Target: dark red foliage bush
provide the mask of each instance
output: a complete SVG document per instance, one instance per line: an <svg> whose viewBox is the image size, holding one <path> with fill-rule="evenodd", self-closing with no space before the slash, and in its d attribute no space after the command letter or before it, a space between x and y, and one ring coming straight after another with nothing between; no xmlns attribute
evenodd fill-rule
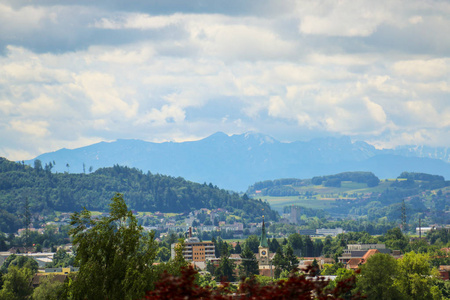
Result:
<svg viewBox="0 0 450 300"><path fill-rule="evenodd" d="M195 284L195 276L197 272L191 267L183 268L180 276L175 276L165 273L155 286L155 290L148 292L144 299L214 299L218 300L233 299L260 299L265 300L272 299L276 300L293 299L315 299L319 300L348 299L354 300L364 298L359 295L352 295L351 291L355 286L355 277L339 282L334 290L327 290L328 281L320 277L306 277L303 275L293 275L288 279L264 286L257 282L255 278L250 278L241 282L237 292L229 292L227 283L222 283L220 288L214 289L206 287L201 287Z"/></svg>

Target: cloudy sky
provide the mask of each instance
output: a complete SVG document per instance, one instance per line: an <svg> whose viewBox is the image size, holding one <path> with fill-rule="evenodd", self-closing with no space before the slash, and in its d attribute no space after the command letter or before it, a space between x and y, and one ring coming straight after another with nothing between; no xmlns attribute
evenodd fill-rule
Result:
<svg viewBox="0 0 450 300"><path fill-rule="evenodd" d="M380 148L391 148L399 145L414 144L450 147L450 1L425 0L381 0L377 1L333 0L328 1L230 0L225 1L147 0L122 1L112 0L41 0L1 0L0 5L0 155L12 160L30 159L42 153L64 148L75 148L101 141L132 138L158 142L196 140L218 131L233 134L254 131L268 134L281 141L308 140L315 137L348 135L354 140L364 140Z"/></svg>

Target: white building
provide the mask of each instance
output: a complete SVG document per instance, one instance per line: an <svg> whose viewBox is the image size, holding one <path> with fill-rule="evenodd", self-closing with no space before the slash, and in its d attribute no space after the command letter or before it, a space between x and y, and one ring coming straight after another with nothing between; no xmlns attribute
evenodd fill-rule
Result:
<svg viewBox="0 0 450 300"><path fill-rule="evenodd" d="M340 234L344 233L344 230L341 228L327 229L329 228L323 228L319 229L316 229L316 235L329 236L327 235L334 236L338 236L336 235Z"/></svg>

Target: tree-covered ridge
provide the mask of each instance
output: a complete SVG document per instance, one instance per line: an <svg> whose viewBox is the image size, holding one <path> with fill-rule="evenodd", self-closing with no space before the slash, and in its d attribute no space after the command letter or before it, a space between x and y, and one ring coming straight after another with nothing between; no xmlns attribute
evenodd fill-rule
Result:
<svg viewBox="0 0 450 300"><path fill-rule="evenodd" d="M369 172L347 172L334 175L315 177L311 179L283 179L270 181L258 182L251 186L247 192L250 196L262 198L271 204L272 208L284 213L289 213L292 205L301 207L301 216L303 220L297 220L298 225L304 225L316 229L322 226L334 228L332 226L345 227L344 230L365 230L373 234L385 232L387 223L393 222L397 224L407 222L411 230L419 226L419 219L427 226L431 224L449 224L448 212L450 208L450 181L446 181L442 176L423 173L402 172L397 179L384 179L380 181L376 176ZM323 217L326 215L333 218L344 218L348 216L361 219L357 227L351 226L347 227L341 224L327 225L328 221ZM320 219L320 223L312 219L308 222L307 218L313 218L315 214ZM371 228L361 225L366 222L372 223ZM373 182L377 186L368 186ZM310 214L307 209L314 209Z"/></svg>
<svg viewBox="0 0 450 300"><path fill-rule="evenodd" d="M38 160L34 168L0 158L0 213L22 214L25 199L29 200L31 212L50 212L55 211L70 212L77 211L85 207L90 210L106 211L111 197L117 192L123 193L130 208L138 211L185 212L202 208L214 209L219 208L227 209L242 217L253 219L259 217L263 214L273 221L277 216L267 203L257 200L249 199L219 188L210 184L201 184L188 181L180 177L172 177L158 174L144 173L138 169L118 166L100 169L93 173L85 174L51 173L51 163L43 166Z"/></svg>
<svg viewBox="0 0 450 300"><path fill-rule="evenodd" d="M333 175L313 177L311 181L313 185L320 185L322 184L326 186L340 186L342 181L349 181L361 183L366 183L368 187L373 187L378 185L380 181L378 177L376 177L373 173L369 172L344 172L337 174Z"/></svg>
<svg viewBox="0 0 450 300"><path fill-rule="evenodd" d="M294 187L298 187L310 185L322 185L332 187L340 187L342 181L347 181L367 184L368 187L374 187L378 185L380 181L372 172L343 172L335 175L319 176L314 177L311 179L305 179L287 178L257 182L248 188L247 193L250 194L254 194L257 190L261 195L274 196L295 196L299 195L299 191Z"/></svg>

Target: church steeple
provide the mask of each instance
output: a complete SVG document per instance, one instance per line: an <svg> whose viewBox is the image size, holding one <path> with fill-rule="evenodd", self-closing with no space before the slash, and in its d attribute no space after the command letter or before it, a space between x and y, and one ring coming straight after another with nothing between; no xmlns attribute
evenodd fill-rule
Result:
<svg viewBox="0 0 450 300"><path fill-rule="evenodd" d="M264 218L264 216L263 215L262 230L260 243L260 247L265 248L269 248L268 242L266 234Z"/></svg>

